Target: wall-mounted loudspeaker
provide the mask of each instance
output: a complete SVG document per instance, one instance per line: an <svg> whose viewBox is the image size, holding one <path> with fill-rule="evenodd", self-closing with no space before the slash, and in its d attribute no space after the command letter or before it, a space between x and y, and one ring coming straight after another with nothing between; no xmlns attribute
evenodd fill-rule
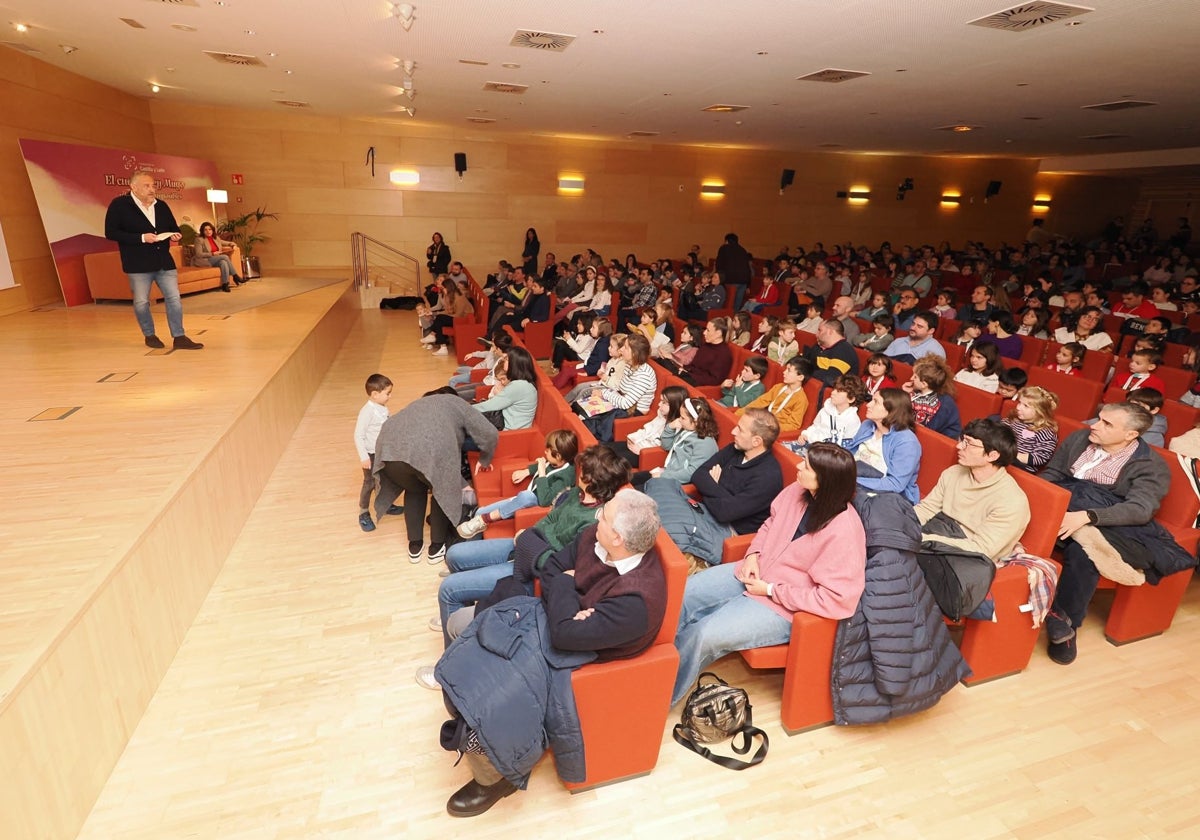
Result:
<svg viewBox="0 0 1200 840"><path fill-rule="evenodd" d="M985 198L990 198L999 194L1001 190L1002 182L997 180L991 180L986 189Z"/></svg>
<svg viewBox="0 0 1200 840"><path fill-rule="evenodd" d="M794 183L795 173L795 169L785 169L782 170L780 185L781 191Z"/></svg>
<svg viewBox="0 0 1200 840"><path fill-rule="evenodd" d="M465 153L454 153L455 170L460 176L467 171L467 158Z"/></svg>

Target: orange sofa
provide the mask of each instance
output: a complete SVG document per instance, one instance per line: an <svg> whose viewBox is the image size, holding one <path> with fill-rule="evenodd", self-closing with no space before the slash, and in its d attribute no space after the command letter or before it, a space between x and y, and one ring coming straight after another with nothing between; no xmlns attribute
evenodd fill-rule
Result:
<svg viewBox="0 0 1200 840"><path fill-rule="evenodd" d="M132 294L127 276L121 267L119 251L108 251L84 255L84 265L89 289L93 300L132 300ZM216 267L196 267L184 264L181 245L174 245L169 249L178 269L179 290L181 295L218 288L220 284L220 270ZM235 246L230 259L240 275L242 258L239 247ZM155 284L151 289L151 299L154 303L162 299L162 294Z"/></svg>

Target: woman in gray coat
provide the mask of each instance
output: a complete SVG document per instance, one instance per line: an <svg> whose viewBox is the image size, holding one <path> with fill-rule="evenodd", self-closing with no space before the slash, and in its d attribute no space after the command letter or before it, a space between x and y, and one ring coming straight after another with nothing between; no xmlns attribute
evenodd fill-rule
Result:
<svg viewBox="0 0 1200 840"><path fill-rule="evenodd" d="M429 564L439 563L444 556L446 540L461 517L462 491L465 485L459 466L463 442L469 435L480 450L479 468L489 466L498 442L498 431L481 413L451 390L430 392L384 421L377 440L374 472L380 477L380 491L376 498L376 515L382 515L402 491L405 495L404 512L409 542L409 562L418 563L424 551L423 531L429 494L434 495L429 513L430 531Z"/></svg>
<svg viewBox="0 0 1200 840"><path fill-rule="evenodd" d="M234 253L234 243L219 239L212 223L204 222L201 226L194 245L193 265L197 267L219 267L221 274L220 284L223 291L230 292L229 282L230 276L239 285L245 282L237 273L230 256Z"/></svg>

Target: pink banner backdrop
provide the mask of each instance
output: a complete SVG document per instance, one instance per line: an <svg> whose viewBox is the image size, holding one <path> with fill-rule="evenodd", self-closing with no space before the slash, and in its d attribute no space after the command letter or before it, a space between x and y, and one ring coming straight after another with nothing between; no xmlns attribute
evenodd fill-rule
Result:
<svg viewBox="0 0 1200 840"><path fill-rule="evenodd" d="M66 305L73 306L92 302L84 271L83 256L88 253L116 250L116 244L104 238L104 219L108 205L113 198L128 191L129 178L138 171L150 172L156 180L158 198L168 203L178 222L196 228L211 216L211 207L206 198L207 190L217 186L217 170L212 161L135 151L22 139L19 143L55 263Z"/></svg>

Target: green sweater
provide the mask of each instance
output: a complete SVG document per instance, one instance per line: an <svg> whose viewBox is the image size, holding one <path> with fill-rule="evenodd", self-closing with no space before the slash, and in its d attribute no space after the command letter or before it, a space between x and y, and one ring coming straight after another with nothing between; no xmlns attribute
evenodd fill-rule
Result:
<svg viewBox="0 0 1200 840"><path fill-rule="evenodd" d="M584 528L596 522L596 514L599 509L599 504L585 504L582 500L582 493L578 488L574 488L559 499L556 505L534 527L544 537L550 548L541 552L536 561L536 567L540 569L551 555L573 541Z"/></svg>
<svg viewBox="0 0 1200 840"><path fill-rule="evenodd" d="M530 487L536 496L540 506L550 506L561 492L574 486L576 482L575 467L569 463L556 468L549 469L544 477L536 477L537 466L535 462L528 467L529 474L534 477Z"/></svg>
<svg viewBox="0 0 1200 840"><path fill-rule="evenodd" d="M718 401L722 405L728 407L744 407L748 405L764 393L765 388L761 380L753 383L743 383L737 382L731 387L722 389L722 398Z"/></svg>

